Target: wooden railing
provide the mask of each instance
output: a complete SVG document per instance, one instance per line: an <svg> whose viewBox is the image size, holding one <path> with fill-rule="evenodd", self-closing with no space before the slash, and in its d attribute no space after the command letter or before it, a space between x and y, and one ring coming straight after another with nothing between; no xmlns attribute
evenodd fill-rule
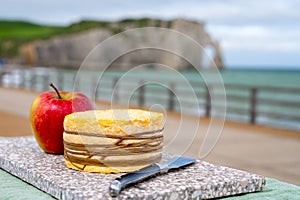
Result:
<svg viewBox="0 0 300 200"><path fill-rule="evenodd" d="M243 121L253 124L269 124L268 120L272 120L294 124L296 129L300 129L300 88L271 87L263 86L255 86L231 84L225 84L226 99L227 103L226 108L226 117ZM75 80L75 76L67 78L69 82L67 85L64 73L57 73L56 78L56 85L62 90L72 90L72 87L75 83L80 86L84 86L88 90L95 93L94 95L96 99L109 100L112 98L115 102L122 102L122 96L128 93L126 90L126 85L141 85L133 94L131 103L140 106L149 106L154 103L163 105L168 110L178 111L178 100L177 95L183 96L180 103L184 110L188 110L195 103L189 98L189 94L185 89L180 87L180 83L171 81L166 82L167 87L152 87L151 85L143 84L146 80L140 80L136 78L129 82L123 83L122 90L117 87L118 77L112 76L106 80L102 81L103 85L99 85L93 92L91 88L95 88L95 84L97 84L97 80L89 80L89 85L83 80ZM196 81L189 83L193 85L195 93L197 97L198 104L202 112L195 114L208 117L216 115L218 110L222 109L223 102L218 102L218 96L222 97L223 94L216 91L214 94L215 101L212 105L211 96L211 92L217 87L213 84L207 85L202 81L196 82ZM50 79L49 75L45 74L30 74L26 77L20 76L21 80L13 85L5 85L3 81L4 73L0 74L0 82L2 86L38 90L38 91L49 90L48 84Z"/></svg>
<svg viewBox="0 0 300 200"><path fill-rule="evenodd" d="M227 116L232 114L237 116L236 119L240 116L248 119L247 122L252 124L263 123L259 118L266 118L270 120L276 120L287 121L295 124L300 123L300 88L271 87L263 86L255 86L231 84L225 84L226 99L227 103L226 110ZM177 89L180 83L176 82L168 82L168 88L163 87L159 90L154 91L153 89L148 90L148 85L139 84L140 86L136 93L137 100L135 104L143 107L148 106L146 100L155 100L157 103L165 105L166 109L175 110L178 103L176 99L176 94L187 95L183 89ZM198 104L203 111L203 115L207 117L213 116L212 110L222 109L222 105L218 105L218 100L215 100L215 104L212 106L210 91L213 91L215 86L212 84L207 86L204 82L191 82L192 85L196 86L195 92L198 97ZM124 91L115 90L113 95L119 97L113 99L116 101L122 101L120 97L122 93L126 93L126 86ZM189 100L188 95L180 104L188 106L192 103ZM115 78L109 90L114 90L117 82L117 78ZM135 80L130 83L125 84L135 84L144 82L144 80ZM101 98L101 88L98 88L98 93L97 98ZM157 94L153 96L148 96L148 92ZM217 99L218 95L222 96L222 94L215 93L214 96Z"/></svg>

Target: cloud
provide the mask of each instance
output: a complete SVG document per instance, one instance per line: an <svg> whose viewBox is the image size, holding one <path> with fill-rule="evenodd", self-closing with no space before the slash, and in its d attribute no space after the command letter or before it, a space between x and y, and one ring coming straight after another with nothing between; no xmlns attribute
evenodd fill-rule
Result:
<svg viewBox="0 0 300 200"><path fill-rule="evenodd" d="M284 27L286 28L251 25L238 26L216 25L208 25L207 29L220 43L226 65L229 66L233 65L237 66L241 65L256 66L282 66L280 67L289 66L295 66L299 68L300 62L299 54L300 50L300 27Z"/></svg>
<svg viewBox="0 0 300 200"><path fill-rule="evenodd" d="M300 51L300 28L292 28L283 30L279 28L266 27L260 26L225 26L219 25L221 26L208 26L209 31L221 42L221 46L226 50L250 50L271 51L275 52Z"/></svg>
<svg viewBox="0 0 300 200"><path fill-rule="evenodd" d="M300 24L299 20L300 16L299 8L300 6L300 1L294 0L275 0L273 1L269 0L251 1L229 0L212 0L210 1L177 1L169 5L162 10L165 16L175 15L179 15L181 14L195 17L195 18L204 20L210 24L222 24L233 25L254 24L286 24L295 23Z"/></svg>
<svg viewBox="0 0 300 200"><path fill-rule="evenodd" d="M153 16L165 18L184 17L207 21L208 24L222 24L233 25L254 24L265 24L288 25L292 23L300 24L300 12L298 11L300 6L300 1L296 0L269 0L251 1L229 0L212 0L208 1L200 0L188 0L184 1L172 0L166 0L162 1L158 0L146 1L130 0L126 1L108 0L70 1L72 0L51 1L47 0L43 1L33 0L22 1L12 0L2 0L2 5L0 8L0 17L20 17L42 22L66 24L71 22L75 19L86 18L109 19L115 20L125 17L130 17Z"/></svg>

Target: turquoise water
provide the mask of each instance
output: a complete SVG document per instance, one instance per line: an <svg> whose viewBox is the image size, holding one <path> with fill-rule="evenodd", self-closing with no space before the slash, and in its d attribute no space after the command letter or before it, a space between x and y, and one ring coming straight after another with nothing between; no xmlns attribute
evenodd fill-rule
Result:
<svg viewBox="0 0 300 200"><path fill-rule="evenodd" d="M268 86L283 87L300 88L300 71L270 70L233 70L211 71L205 70L200 72L201 74L197 73L193 71L185 71L179 72L183 75L190 81L197 81L202 80L201 73L206 75L220 73L221 77L225 84L240 84L254 86ZM158 71L140 71L138 72L131 72L129 75L135 78L152 78L163 79L171 81L174 81L173 77L170 77L168 71L164 72L165 71L156 72ZM102 71L80 71L87 76L92 77L99 77L102 73ZM121 76L127 73L127 71L107 71L105 74L113 76ZM75 70L59 70L57 71L62 72L71 76L79 72Z"/></svg>
<svg viewBox="0 0 300 200"><path fill-rule="evenodd" d="M294 70L285 71L287 70L225 70L221 72L223 80L226 83L243 84L255 86L266 86L285 87L300 88L300 70L298 71Z"/></svg>

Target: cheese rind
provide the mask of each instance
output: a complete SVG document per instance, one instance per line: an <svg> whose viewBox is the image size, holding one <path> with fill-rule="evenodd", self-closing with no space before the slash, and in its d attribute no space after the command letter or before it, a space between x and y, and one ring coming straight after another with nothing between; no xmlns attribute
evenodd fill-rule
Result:
<svg viewBox="0 0 300 200"><path fill-rule="evenodd" d="M110 134L123 136L124 135L129 135L137 133L146 132L163 129L164 125L164 118L162 113L148 111L136 109L119 109L115 110L96 110L81 112L77 112L70 114L65 117L64 124L64 130L70 132L81 132Z"/></svg>
<svg viewBox="0 0 300 200"><path fill-rule="evenodd" d="M162 131L164 126L164 119L162 113L152 112L135 109L124 110L97 110L74 113L66 116L64 122L64 127L65 131L63 136L65 152L65 162L67 167L73 169L90 172L112 173L133 171L157 162L161 159L163 144L163 135Z"/></svg>

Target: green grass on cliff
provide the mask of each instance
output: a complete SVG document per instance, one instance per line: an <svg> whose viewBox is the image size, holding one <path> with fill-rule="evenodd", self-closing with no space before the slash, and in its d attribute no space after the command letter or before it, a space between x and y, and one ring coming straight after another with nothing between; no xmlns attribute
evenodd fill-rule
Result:
<svg viewBox="0 0 300 200"><path fill-rule="evenodd" d="M77 23L72 24L68 26L55 26L41 25L28 22L24 21L16 21L0 20L0 58L12 58L18 55L18 50L19 46L27 42L40 39L46 39L56 35L65 35L82 31L97 27L107 28L109 30L114 34L118 33L124 30L117 26L112 26L113 22L104 21L86 20L81 21ZM146 18L142 18L140 19L125 19L117 23L124 23L122 24L130 23L134 23L137 27L141 27L145 26L150 19ZM159 23L155 26L159 26L160 20L155 20Z"/></svg>
<svg viewBox="0 0 300 200"><path fill-rule="evenodd" d="M37 38L51 35L61 29L63 29L61 27L49 26L45 26L23 21L0 21L0 38L3 39L11 39L20 38L25 40L28 39L33 39Z"/></svg>
<svg viewBox="0 0 300 200"><path fill-rule="evenodd" d="M37 39L43 39L48 38L60 32L63 28L64 27L48 26L41 25L30 23L31 22L19 21L7 21L1 20L0 23L0 57L10 58L16 56L18 52L18 47L22 44L29 41Z"/></svg>
<svg viewBox="0 0 300 200"><path fill-rule="evenodd" d="M46 39L56 35L64 35L78 32L92 28L99 27L108 27L109 22L93 21L92 20L88 21L82 21L65 27L59 26L53 26L41 25L28 22L24 21L14 21L0 20L0 57L7 58L12 58L17 56L19 46L25 43L30 41L42 39ZM122 30L113 30L112 28L113 33L119 32Z"/></svg>

